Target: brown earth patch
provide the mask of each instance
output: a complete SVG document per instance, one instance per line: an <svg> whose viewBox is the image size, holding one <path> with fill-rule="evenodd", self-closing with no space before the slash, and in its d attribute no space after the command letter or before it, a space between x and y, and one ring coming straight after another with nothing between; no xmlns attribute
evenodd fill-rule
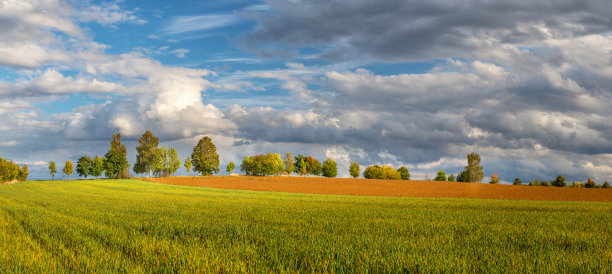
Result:
<svg viewBox="0 0 612 274"><path fill-rule="evenodd" d="M380 180L308 177L277 176L265 177L241 176L209 176L207 177L187 177L149 178L143 179L151 182L178 185L208 187L230 189L320 194L371 196L422 197L446 197L469 198L498 199L539 200L586 201L612 201L612 189L590 189L582 188L500 185L494 185L479 183L459 183L453 182L419 181Z"/></svg>

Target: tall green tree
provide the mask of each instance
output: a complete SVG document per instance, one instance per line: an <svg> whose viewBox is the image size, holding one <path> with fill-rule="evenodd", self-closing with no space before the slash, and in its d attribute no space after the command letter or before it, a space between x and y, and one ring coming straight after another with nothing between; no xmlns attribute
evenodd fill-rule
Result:
<svg viewBox="0 0 612 274"><path fill-rule="evenodd" d="M54 175L57 171L56 163L54 161L50 161L49 164L48 168L49 170L50 175L52 176L52 181L54 177Z"/></svg>
<svg viewBox="0 0 612 274"><path fill-rule="evenodd" d="M124 173L128 169L129 165L126 155L127 153L126 147L121 142L121 137L120 133L115 133L112 137L110 150L105 154L105 162L104 167L106 176L110 178L118 178L120 174Z"/></svg>
<svg viewBox="0 0 612 274"><path fill-rule="evenodd" d="M133 168L134 172L139 174L146 173L150 176L151 172L154 168L155 154L157 147L159 144L159 138L154 136L148 129L142 136L139 140L140 145L136 148L137 152L136 161Z"/></svg>
<svg viewBox="0 0 612 274"><path fill-rule="evenodd" d="M399 170L396 170L400 173L402 181L403 180L410 180L410 174L408 168L404 166L401 167L397 169Z"/></svg>
<svg viewBox="0 0 612 274"><path fill-rule="evenodd" d="M468 164L463 172L458 176L461 178L461 182L481 182L484 178L483 168L480 164L482 159L478 153L473 152L467 155Z"/></svg>
<svg viewBox="0 0 612 274"><path fill-rule="evenodd" d="M287 174L291 174L295 169L294 161L295 161L294 157L293 156L290 152L286 152L285 157L283 162L285 167L285 171Z"/></svg>
<svg viewBox="0 0 612 274"><path fill-rule="evenodd" d="M552 186L561 187L566 187L567 185L565 177L561 175L558 175L552 182L551 180L551 184Z"/></svg>
<svg viewBox="0 0 612 274"><path fill-rule="evenodd" d="M184 166L188 173L189 176L190 174L191 168L192 166L192 162L190 156L188 155L185 160L184 162Z"/></svg>
<svg viewBox="0 0 612 274"><path fill-rule="evenodd" d="M104 169L104 163L105 159L104 158L97 155L93 158L92 162L91 171L91 176L98 177L102 176Z"/></svg>
<svg viewBox="0 0 612 274"><path fill-rule="evenodd" d="M63 170L63 174L64 172L67 176L68 174L68 180L70 180L70 176L73 172L74 170L74 166L72 161L66 161Z"/></svg>
<svg viewBox="0 0 612 274"><path fill-rule="evenodd" d="M230 175L231 173L235 167L235 163L234 165L233 161L230 161L227 166L226 169L226 170Z"/></svg>
<svg viewBox="0 0 612 274"><path fill-rule="evenodd" d="M91 171L93 163L92 159L87 156L83 156L78 159L77 163L76 170L78 174L86 179L88 177L87 176L91 175Z"/></svg>
<svg viewBox="0 0 612 274"><path fill-rule="evenodd" d="M448 181L451 182L455 182L456 179L455 178L454 174L450 174L449 178L448 176Z"/></svg>
<svg viewBox="0 0 612 274"><path fill-rule="evenodd" d="M322 165L322 175L325 177L332 178L337 176L337 163L331 158L329 158L325 160Z"/></svg>
<svg viewBox="0 0 612 274"><path fill-rule="evenodd" d="M360 173L360 167L358 163L354 161L350 164L349 170L349 174L350 172L351 177L355 178L359 177Z"/></svg>
<svg viewBox="0 0 612 274"><path fill-rule="evenodd" d="M174 173L180 168L181 164L177 151L172 147L167 148L166 146L159 148L155 149L153 161L153 173L157 176L161 176L165 177L170 176Z"/></svg>
<svg viewBox="0 0 612 274"><path fill-rule="evenodd" d="M433 180L438 181L446 181L447 179L445 172L443 170L439 170L435 179Z"/></svg>
<svg viewBox="0 0 612 274"><path fill-rule="evenodd" d="M219 172L219 156L216 152L216 148L212 141L211 137L205 136L199 140L198 144L194 148L191 157L192 162L194 171L199 172L203 175L207 176Z"/></svg>

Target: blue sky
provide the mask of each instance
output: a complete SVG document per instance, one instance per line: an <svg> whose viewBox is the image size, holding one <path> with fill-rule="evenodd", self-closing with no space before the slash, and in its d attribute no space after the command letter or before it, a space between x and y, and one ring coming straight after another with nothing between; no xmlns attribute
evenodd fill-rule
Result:
<svg viewBox="0 0 612 274"><path fill-rule="evenodd" d="M466 163L466 155L473 151L481 153L486 177L497 172L502 180L510 183L515 178L549 180L562 173L570 180L612 180L612 107L612 19L612 6L606 1L561 1L553 6L543 1L454 1L450 2L333 0L329 1L270 0L256 1L63 1L8 1L0 4L0 119L0 156L30 166L31 178L47 178L46 164L51 160L61 163L83 156L104 155L112 133L120 132L128 148L128 160L134 163L136 140L149 129L166 145L176 147L183 160L202 136L212 136L224 165L230 161L239 162L245 154L274 153L310 154L322 160L329 157L338 160L339 175L347 176L349 163L407 166L415 178L434 177L438 169L457 174Z"/></svg>

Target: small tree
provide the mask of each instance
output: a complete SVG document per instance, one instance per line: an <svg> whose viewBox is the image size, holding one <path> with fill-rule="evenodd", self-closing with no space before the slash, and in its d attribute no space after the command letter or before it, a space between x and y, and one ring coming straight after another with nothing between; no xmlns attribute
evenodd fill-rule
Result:
<svg viewBox="0 0 612 274"><path fill-rule="evenodd" d="M589 178L588 178L584 185L585 188L594 188L596 187L596 183L593 179Z"/></svg>
<svg viewBox="0 0 612 274"><path fill-rule="evenodd" d="M155 155L153 163L154 165L153 173L157 176L162 176L166 177L171 175L177 171L180 168L181 164L177 151L172 147L167 148L165 146L160 148L156 148L156 152L153 154Z"/></svg>
<svg viewBox="0 0 612 274"><path fill-rule="evenodd" d="M110 143L111 147L109 151L105 155L105 162L104 167L106 176L110 178L117 178L128 169L129 165L126 155L127 154L126 147L121 142L121 137L120 133L118 133L113 135Z"/></svg>
<svg viewBox="0 0 612 274"><path fill-rule="evenodd" d="M137 152L136 159L136 163L134 164L133 171L136 173L147 173L150 177L151 172L154 168L155 160L156 155L155 154L157 147L159 143L159 138L154 136L148 129L142 136L139 140L140 145L136 148Z"/></svg>
<svg viewBox="0 0 612 274"><path fill-rule="evenodd" d="M522 185L522 182L520 178L515 178L513 184L514 185Z"/></svg>
<svg viewBox="0 0 612 274"><path fill-rule="evenodd" d="M410 180L410 174L408 168L404 166L401 167L396 170L400 173L402 181L403 180Z"/></svg>
<svg viewBox="0 0 612 274"><path fill-rule="evenodd" d="M480 164L482 159L478 153L473 152L467 155L468 164L465 169L460 175L461 181L464 182L482 182L484 177L483 168Z"/></svg>
<svg viewBox="0 0 612 274"><path fill-rule="evenodd" d="M304 158L301 158L298 163L299 168L298 173L302 176L304 176L308 174L308 172Z"/></svg>
<svg viewBox="0 0 612 274"><path fill-rule="evenodd" d="M198 144L194 148L191 157L192 162L194 171L199 172L205 176L211 175L219 172L219 156L216 152L216 147L213 143L211 137L205 136L199 140Z"/></svg>
<svg viewBox="0 0 612 274"><path fill-rule="evenodd" d="M49 164L48 168L49 170L50 175L52 176L52 181L54 177L54 175L57 171L56 163L54 161L50 161Z"/></svg>
<svg viewBox="0 0 612 274"><path fill-rule="evenodd" d="M230 175L231 173L235 167L235 165L232 160L231 162L229 162L226 168L226 170Z"/></svg>
<svg viewBox="0 0 612 274"><path fill-rule="evenodd" d="M452 174L448 177L448 181L451 182L455 182L456 179L455 178L454 174Z"/></svg>
<svg viewBox="0 0 612 274"><path fill-rule="evenodd" d="M610 188L610 184L606 181L605 180L602 186L602 188Z"/></svg>
<svg viewBox="0 0 612 274"><path fill-rule="evenodd" d="M550 184L546 181L541 181L539 185L542 186L550 186Z"/></svg>
<svg viewBox="0 0 612 274"><path fill-rule="evenodd" d="M295 159L294 158L290 152L286 152L285 157L283 162L285 167L285 171L287 174L291 174L295 169L295 167L294 163Z"/></svg>
<svg viewBox="0 0 612 274"><path fill-rule="evenodd" d="M104 158L97 155L93 157L92 163L90 176L98 177L102 176L104 169Z"/></svg>
<svg viewBox="0 0 612 274"><path fill-rule="evenodd" d="M329 178L332 178L337 176L337 164L333 159L329 158L325 160L322 166L322 175Z"/></svg>
<svg viewBox="0 0 612 274"><path fill-rule="evenodd" d="M490 184L499 184L499 178L497 173L493 173L491 176L489 183Z"/></svg>
<svg viewBox="0 0 612 274"><path fill-rule="evenodd" d="M359 177L360 173L360 168L359 164L354 161L350 164L349 170L349 174L350 172L351 177L355 178Z"/></svg>
<svg viewBox="0 0 612 274"><path fill-rule="evenodd" d="M86 179L91 173L91 170L93 162L92 159L87 156L83 156L78 159L77 163L76 170L78 174Z"/></svg>
<svg viewBox="0 0 612 274"><path fill-rule="evenodd" d="M447 179L445 172L443 170L439 170L435 179L433 180L438 181L446 181Z"/></svg>
<svg viewBox="0 0 612 274"><path fill-rule="evenodd" d="M65 165L63 169L63 174L64 172L67 176L68 174L68 180L70 180L70 175L73 173L74 169L73 162L71 161L66 161Z"/></svg>
<svg viewBox="0 0 612 274"><path fill-rule="evenodd" d="M540 184L538 180L539 179L536 179L532 181L529 183L529 186L539 186Z"/></svg>
<svg viewBox="0 0 612 274"><path fill-rule="evenodd" d="M566 180L562 175L558 175L552 182L551 180L551 184L552 186L561 187L566 187L567 185Z"/></svg>
<svg viewBox="0 0 612 274"><path fill-rule="evenodd" d="M184 166L188 173L189 176L190 174L191 168L192 166L192 162L190 156L188 155L185 160L184 162Z"/></svg>

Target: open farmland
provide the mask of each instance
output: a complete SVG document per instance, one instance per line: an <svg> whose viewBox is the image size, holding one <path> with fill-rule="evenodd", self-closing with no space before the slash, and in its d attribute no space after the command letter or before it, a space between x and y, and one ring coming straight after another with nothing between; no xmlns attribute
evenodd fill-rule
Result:
<svg viewBox="0 0 612 274"><path fill-rule="evenodd" d="M612 201L612 189L563 188L553 187L501 185L495 185L476 183L466 183L426 181L376 180L309 177L291 177L285 176L263 177L241 176L215 176L203 177L194 177L149 178L148 181L169 184L192 186L200 186L231 189L236 189L298 193L371 196L420 197L430 197L441 198L445 197L466 198L497 199L537 200L588 201Z"/></svg>
<svg viewBox="0 0 612 274"><path fill-rule="evenodd" d="M87 180L83 181L34 181L0 186L0 272L12 271L31 272L170 272L179 270L187 272L310 272L314 271L345 272L458 272L612 272L612 202L529 201L441 198L413 198L319 195L206 188L159 184L137 180Z"/></svg>

